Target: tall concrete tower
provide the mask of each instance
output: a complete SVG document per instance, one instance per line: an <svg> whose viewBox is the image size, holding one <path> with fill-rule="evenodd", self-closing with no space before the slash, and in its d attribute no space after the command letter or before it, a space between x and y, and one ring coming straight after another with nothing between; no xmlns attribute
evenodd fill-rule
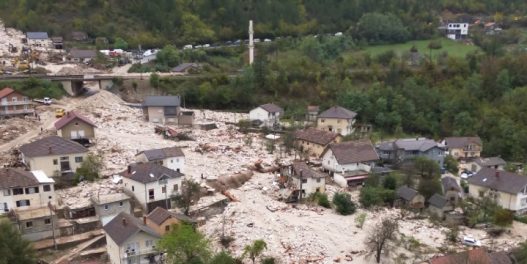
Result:
<svg viewBox="0 0 527 264"><path fill-rule="evenodd" d="M254 61L254 48L253 33L254 35L253 26L253 22L251 19L249 22L249 63L252 65Z"/></svg>

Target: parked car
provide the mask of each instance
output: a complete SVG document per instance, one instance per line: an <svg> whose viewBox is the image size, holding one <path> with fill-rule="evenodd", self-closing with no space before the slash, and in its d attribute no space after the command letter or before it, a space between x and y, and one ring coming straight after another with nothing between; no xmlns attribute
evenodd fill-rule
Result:
<svg viewBox="0 0 527 264"><path fill-rule="evenodd" d="M209 48L210 46L210 44L205 44L201 47L205 48Z"/></svg>
<svg viewBox="0 0 527 264"><path fill-rule="evenodd" d="M463 179L467 179L474 175L474 172L466 170L463 170L461 174L460 175L461 178Z"/></svg>
<svg viewBox="0 0 527 264"><path fill-rule="evenodd" d="M194 47L192 45L188 44L189 45L185 45L183 48L184 50L188 49L192 49Z"/></svg>
<svg viewBox="0 0 527 264"><path fill-rule="evenodd" d="M342 32L338 32L333 35L335 36L341 36L344 34Z"/></svg>
<svg viewBox="0 0 527 264"><path fill-rule="evenodd" d="M263 42L271 42L272 40L267 38L263 40L265 41Z"/></svg>
<svg viewBox="0 0 527 264"><path fill-rule="evenodd" d="M59 108L55 110L55 114L56 118L60 118L64 116L65 114L65 109Z"/></svg>
<svg viewBox="0 0 527 264"><path fill-rule="evenodd" d="M254 43L258 43L262 41L258 38L256 38L255 40L254 38Z"/></svg>
<svg viewBox="0 0 527 264"><path fill-rule="evenodd" d="M472 237L468 236L464 236L462 242L465 245L475 247L480 247L481 245L481 241L477 240Z"/></svg>

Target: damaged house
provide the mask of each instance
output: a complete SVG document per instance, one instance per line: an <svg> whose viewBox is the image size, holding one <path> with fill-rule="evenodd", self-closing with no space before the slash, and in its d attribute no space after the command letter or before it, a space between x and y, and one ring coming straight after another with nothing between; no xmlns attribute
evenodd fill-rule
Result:
<svg viewBox="0 0 527 264"><path fill-rule="evenodd" d="M147 96L142 104L144 118L148 121L153 123L170 124L178 125L178 117L181 111L180 106L180 96Z"/></svg>
<svg viewBox="0 0 527 264"><path fill-rule="evenodd" d="M80 114L74 111L68 111L60 120L56 121L54 125L57 131L57 135L66 139L72 140L83 144L95 138L95 130L96 126L92 121Z"/></svg>
<svg viewBox="0 0 527 264"><path fill-rule="evenodd" d="M146 150L139 152L136 156L136 162L145 163L154 163L168 168L175 171L180 172L184 172L185 160L185 156L181 148L177 147L167 147L169 148L154 149Z"/></svg>
<svg viewBox="0 0 527 264"><path fill-rule="evenodd" d="M308 166L305 162L299 161L295 161L292 165L282 168L282 174L287 177L286 186L288 189L292 191L291 195L289 196L293 201L297 201L310 195L317 192L325 193L325 174L314 170Z"/></svg>

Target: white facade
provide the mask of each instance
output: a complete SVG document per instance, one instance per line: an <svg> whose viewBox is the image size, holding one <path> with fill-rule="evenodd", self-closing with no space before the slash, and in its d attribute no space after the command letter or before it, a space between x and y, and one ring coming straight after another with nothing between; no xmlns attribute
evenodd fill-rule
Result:
<svg viewBox="0 0 527 264"><path fill-rule="evenodd" d="M322 164L323 168L329 171L334 172L344 172L361 170L363 171L370 172L372 167L374 166L374 162L365 162L357 163L343 164L339 164L333 153L331 149L328 149L324 154L322 158Z"/></svg>
<svg viewBox="0 0 527 264"><path fill-rule="evenodd" d="M106 234L107 250L111 264L122 264L127 263L142 264L146 264L150 263L146 256L153 254L158 254L154 247L159 239L143 231L139 231L138 233L132 236L127 240L120 246L116 244L108 234ZM160 259L157 256L156 259Z"/></svg>
<svg viewBox="0 0 527 264"><path fill-rule="evenodd" d="M54 185L54 180L48 177L41 171L32 171L33 174L39 183L38 185L5 189L0 189L0 214L6 213L12 209L16 209L21 210L46 206L50 203L55 204L56 200Z"/></svg>
<svg viewBox="0 0 527 264"><path fill-rule="evenodd" d="M156 161L149 161L146 157L144 153L143 153L136 155L136 162L141 162L145 163L150 162L158 164L178 172L185 173L185 157L183 156L173 157L169 157L162 160Z"/></svg>
<svg viewBox="0 0 527 264"><path fill-rule="evenodd" d="M322 193L325 192L325 178L313 178L309 177L311 178L304 178L301 187L301 189L303 192L303 196L306 197L313 193L320 192ZM291 177L292 184L296 189L300 190L300 179L295 177Z"/></svg>
<svg viewBox="0 0 527 264"><path fill-rule="evenodd" d="M123 182L124 188L127 192L135 197L143 207L143 208L147 208L147 204L152 202L165 200L180 193L183 177L160 179L160 180L147 183L138 182L126 177L123 177Z"/></svg>
<svg viewBox="0 0 527 264"><path fill-rule="evenodd" d="M271 113L260 107L256 107L258 108L252 109L249 113L249 118L251 121L254 120L259 120L263 122L263 126L269 127L273 127L274 123L279 123L280 113L281 112Z"/></svg>
<svg viewBox="0 0 527 264"><path fill-rule="evenodd" d="M447 26L447 38L455 40L463 38L467 36L468 36L469 23L448 23Z"/></svg>
<svg viewBox="0 0 527 264"><path fill-rule="evenodd" d="M476 198L487 196L495 198L498 205L505 209L509 210L514 211L519 214L527 212L527 185L521 191L516 194L512 194L504 192L500 192L494 191L488 188L472 184L469 183L469 195Z"/></svg>

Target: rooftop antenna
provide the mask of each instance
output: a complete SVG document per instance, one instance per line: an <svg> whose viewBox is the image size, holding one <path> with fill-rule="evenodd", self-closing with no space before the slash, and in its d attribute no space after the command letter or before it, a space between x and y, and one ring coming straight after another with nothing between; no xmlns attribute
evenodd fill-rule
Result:
<svg viewBox="0 0 527 264"><path fill-rule="evenodd" d="M254 61L254 50L253 33L254 35L253 26L253 21L251 20L249 20L249 64L252 65Z"/></svg>

